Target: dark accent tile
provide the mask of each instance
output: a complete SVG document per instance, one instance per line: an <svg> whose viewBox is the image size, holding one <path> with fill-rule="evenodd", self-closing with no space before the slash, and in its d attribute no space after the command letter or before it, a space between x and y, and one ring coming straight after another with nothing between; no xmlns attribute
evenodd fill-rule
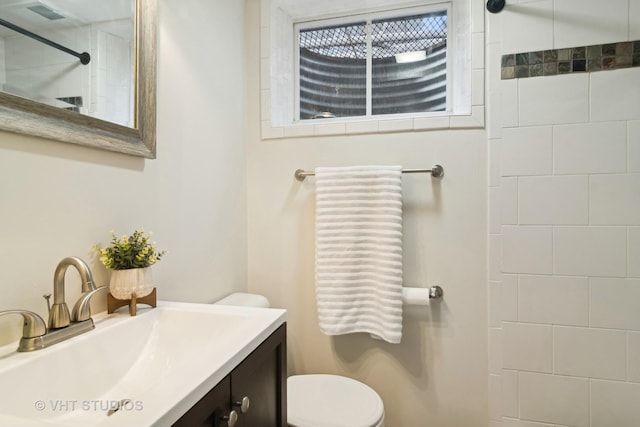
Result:
<svg viewBox="0 0 640 427"><path fill-rule="evenodd" d="M559 62L558 63L558 74L563 74L570 73L571 71L571 61L561 61Z"/></svg>
<svg viewBox="0 0 640 427"><path fill-rule="evenodd" d="M602 46L600 45L597 45L593 46L589 46L587 47L586 58L589 59L596 59L601 57L602 55Z"/></svg>
<svg viewBox="0 0 640 427"><path fill-rule="evenodd" d="M560 61L567 61L571 59L571 49L558 49L557 52L557 60Z"/></svg>
<svg viewBox="0 0 640 427"><path fill-rule="evenodd" d="M515 77L515 68L514 66L511 66L507 67L502 67L501 72L501 79L503 80L510 79L514 79Z"/></svg>
<svg viewBox="0 0 640 427"><path fill-rule="evenodd" d="M572 61L572 72L582 72L586 71L586 60L584 59L577 59Z"/></svg>
<svg viewBox="0 0 640 427"><path fill-rule="evenodd" d="M576 60L577 59L585 59L586 57L586 51L585 47L575 47L577 48L572 48L572 59Z"/></svg>
<svg viewBox="0 0 640 427"><path fill-rule="evenodd" d="M554 75L558 74L558 63L556 62L551 62L547 63L543 63L543 72L545 76L548 75Z"/></svg>
<svg viewBox="0 0 640 427"><path fill-rule="evenodd" d="M599 57L598 59L591 59L587 60L587 71L591 72L594 71L600 71L602 68L602 61Z"/></svg>
<svg viewBox="0 0 640 427"><path fill-rule="evenodd" d="M616 52L616 45L617 44L614 43L610 44L603 44L602 47L602 55L603 57L610 56L615 56Z"/></svg>
<svg viewBox="0 0 640 427"><path fill-rule="evenodd" d="M631 56L616 56L615 61L615 67L618 68L626 68L631 67L632 61L632 60Z"/></svg>
<svg viewBox="0 0 640 427"><path fill-rule="evenodd" d="M516 66L515 65L515 54L512 54L508 55L504 55L503 54L501 63L502 67Z"/></svg>
<svg viewBox="0 0 640 427"><path fill-rule="evenodd" d="M615 57L607 57L602 59L602 70L611 70L615 69Z"/></svg>
<svg viewBox="0 0 640 427"><path fill-rule="evenodd" d="M558 52L555 50L546 50L548 51L544 51L543 60L544 63L557 62L558 58Z"/></svg>
<svg viewBox="0 0 640 427"><path fill-rule="evenodd" d="M520 54L516 54L516 66L527 65L529 64L529 57L528 53L518 53Z"/></svg>
<svg viewBox="0 0 640 427"><path fill-rule="evenodd" d="M621 43L617 43L616 50L616 56L630 56L633 50L633 46L632 42L619 42Z"/></svg>
<svg viewBox="0 0 640 427"><path fill-rule="evenodd" d="M544 76L543 69L543 64L541 63L539 64L535 64L530 66L529 73L530 77Z"/></svg>
<svg viewBox="0 0 640 427"><path fill-rule="evenodd" d="M640 53L636 54L634 54L632 58L632 66L635 67L640 67Z"/></svg>
<svg viewBox="0 0 640 427"><path fill-rule="evenodd" d="M515 77L518 78L525 78L530 76L529 71L529 66L527 65L519 65L515 67Z"/></svg>
<svg viewBox="0 0 640 427"><path fill-rule="evenodd" d="M544 52L542 51L538 51L536 52L530 52L529 55L529 64L542 64L543 62L543 58Z"/></svg>
<svg viewBox="0 0 640 427"><path fill-rule="evenodd" d="M640 41L634 41L633 44L633 52L634 54L639 53L640 55Z"/></svg>

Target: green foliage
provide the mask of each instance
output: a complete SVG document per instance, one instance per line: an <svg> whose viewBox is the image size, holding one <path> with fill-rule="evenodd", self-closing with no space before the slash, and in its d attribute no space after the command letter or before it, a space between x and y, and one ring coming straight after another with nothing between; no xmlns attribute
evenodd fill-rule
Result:
<svg viewBox="0 0 640 427"><path fill-rule="evenodd" d="M148 236L145 236L143 230L135 230L131 236L124 235L119 239L113 231L111 233L111 246L102 248L97 245L93 248L98 252L100 260L107 268L115 270L120 270L149 267L161 259L166 253L166 251L157 252L155 248L155 242L150 242Z"/></svg>

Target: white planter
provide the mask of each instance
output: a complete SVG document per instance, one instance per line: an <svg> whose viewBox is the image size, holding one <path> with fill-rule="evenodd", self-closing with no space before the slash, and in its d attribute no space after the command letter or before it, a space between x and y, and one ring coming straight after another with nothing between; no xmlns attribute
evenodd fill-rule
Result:
<svg viewBox="0 0 640 427"><path fill-rule="evenodd" d="M112 270L109 286L109 290L112 296L117 299L126 300L131 299L133 293L136 293L136 298L140 298L148 295L152 292L154 287L152 282L151 268L138 268L122 270Z"/></svg>

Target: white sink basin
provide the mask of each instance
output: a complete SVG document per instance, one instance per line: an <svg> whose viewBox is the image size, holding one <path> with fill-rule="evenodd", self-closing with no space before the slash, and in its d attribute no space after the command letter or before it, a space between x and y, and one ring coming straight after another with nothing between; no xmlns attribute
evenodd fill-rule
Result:
<svg viewBox="0 0 640 427"><path fill-rule="evenodd" d="M174 422L285 321L285 310L201 304L159 302L156 309L139 307L137 317L130 317L126 311L94 317L97 329L48 348L28 353L16 353L17 344L0 347L0 425L23 426L166 426ZM116 412L108 415L122 400L126 400Z"/></svg>

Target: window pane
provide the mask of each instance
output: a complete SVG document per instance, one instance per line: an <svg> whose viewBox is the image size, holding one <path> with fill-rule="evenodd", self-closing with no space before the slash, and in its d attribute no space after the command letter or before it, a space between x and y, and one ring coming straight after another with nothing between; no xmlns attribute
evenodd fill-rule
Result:
<svg viewBox="0 0 640 427"><path fill-rule="evenodd" d="M444 111L446 107L446 63L447 29L447 11L390 19L372 21L372 115L423 112Z"/></svg>
<svg viewBox="0 0 640 427"><path fill-rule="evenodd" d="M366 23L356 23L347 25L301 30L299 34L300 58L300 119L308 119L316 117L339 117L362 116L366 115Z"/></svg>

